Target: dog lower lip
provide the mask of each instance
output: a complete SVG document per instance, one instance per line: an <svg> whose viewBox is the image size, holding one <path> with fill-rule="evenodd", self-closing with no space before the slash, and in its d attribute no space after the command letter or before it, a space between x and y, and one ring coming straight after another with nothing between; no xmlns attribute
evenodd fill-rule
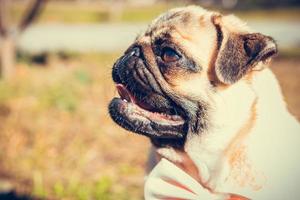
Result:
<svg viewBox="0 0 300 200"><path fill-rule="evenodd" d="M179 116L169 116L164 114L148 111L140 107L136 104L122 100L121 98L114 98L111 102L109 106L109 111L112 118L117 124L126 129L130 131L144 135L153 138L178 139L185 137L186 124L184 120Z"/></svg>

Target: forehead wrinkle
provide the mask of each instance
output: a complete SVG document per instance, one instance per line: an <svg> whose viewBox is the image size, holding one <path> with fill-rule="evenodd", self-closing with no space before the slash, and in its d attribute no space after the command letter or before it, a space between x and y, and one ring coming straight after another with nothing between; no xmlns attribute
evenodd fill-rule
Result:
<svg viewBox="0 0 300 200"><path fill-rule="evenodd" d="M192 37L187 34L185 34L180 30L178 30L180 29L176 27L175 26L174 31L176 31L176 34L177 32L179 36L186 40L191 41L192 39Z"/></svg>
<svg viewBox="0 0 300 200"><path fill-rule="evenodd" d="M177 27L182 26L186 27L190 23L192 16L189 12L179 11L176 12L167 14L166 14L163 16L162 16L149 26L148 29L145 34L150 35L158 35L157 31L161 32L164 28L165 27L169 29L173 29Z"/></svg>
<svg viewBox="0 0 300 200"><path fill-rule="evenodd" d="M151 38L152 42L153 41L159 38L163 38L168 36L170 39L172 35L171 34L175 27L173 26L164 26L166 27L162 27L158 29L157 30L157 31L152 33Z"/></svg>
<svg viewBox="0 0 300 200"><path fill-rule="evenodd" d="M169 35L174 35L174 31L175 32L182 38L186 40L192 41L192 36L194 35L190 33L186 33L185 30L197 29L201 28L206 26L205 18L204 16L200 16L199 20L199 24L192 25L191 23L186 21L185 23L172 23L169 21L158 27L155 27L155 31L159 30L159 32L153 33L154 37L160 37L160 36L165 33L160 33L163 32L169 33ZM189 14L190 20L191 20L192 15L191 17L190 13L186 13ZM164 26L167 28L160 28Z"/></svg>
<svg viewBox="0 0 300 200"><path fill-rule="evenodd" d="M176 11L168 13L164 16L166 18L162 18L162 20L167 21L174 20L176 18L180 17L183 11L181 10L177 10L179 11Z"/></svg>
<svg viewBox="0 0 300 200"><path fill-rule="evenodd" d="M185 25L189 23L192 17L192 14L189 12L184 11L182 10L183 11L178 11L173 13L173 14L170 15L172 16L167 17L165 21L169 21L167 22L174 24Z"/></svg>
<svg viewBox="0 0 300 200"><path fill-rule="evenodd" d="M176 36L180 36L181 38L185 40L192 41L192 37L187 33L184 33L179 27L172 25L172 26L164 28L165 29L160 29L160 31L153 34L152 35L152 41L154 41L159 38L163 38L168 37L170 39L175 40Z"/></svg>
<svg viewBox="0 0 300 200"><path fill-rule="evenodd" d="M162 14L152 21L150 25L148 27L148 31L152 30L161 24L163 24L166 22L172 22L174 25L175 23L176 22L182 24L187 24L193 17L197 17L202 16L208 13L208 11L200 7L196 6L186 6L188 7L184 7L174 8Z"/></svg>

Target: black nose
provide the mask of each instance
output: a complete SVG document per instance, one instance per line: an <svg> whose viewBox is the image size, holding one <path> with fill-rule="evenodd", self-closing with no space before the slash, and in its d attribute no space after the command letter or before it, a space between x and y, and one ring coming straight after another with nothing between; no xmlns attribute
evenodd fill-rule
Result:
<svg viewBox="0 0 300 200"><path fill-rule="evenodd" d="M113 67L112 71L112 75L114 82L119 83L121 83L120 74L119 76L120 71L124 71L125 70L127 71L131 69L131 68L136 65L133 63L137 62L138 59L136 59L142 57L141 48L136 46L136 47L129 49L121 58L117 60Z"/></svg>
<svg viewBox="0 0 300 200"><path fill-rule="evenodd" d="M121 83L122 82L119 75L118 70L118 61L113 65L112 72L112 77L114 82L117 83Z"/></svg>
<svg viewBox="0 0 300 200"><path fill-rule="evenodd" d="M133 56L140 57L141 53L140 47L134 47L129 54L131 55L129 56Z"/></svg>

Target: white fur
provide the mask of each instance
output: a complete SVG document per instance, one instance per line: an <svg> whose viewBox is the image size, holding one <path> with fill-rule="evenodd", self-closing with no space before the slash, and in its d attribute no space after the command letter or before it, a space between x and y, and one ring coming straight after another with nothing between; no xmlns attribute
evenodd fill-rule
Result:
<svg viewBox="0 0 300 200"><path fill-rule="evenodd" d="M199 168L199 173L203 180L213 191L240 194L252 199L300 199L300 160L297 155L300 149L300 126L293 116L287 111L278 83L272 72L268 68L262 71L257 73L251 85L247 84L243 81L238 82L220 94L215 99L215 112L212 119L214 127L206 133L201 133L201 136L192 134L188 135L185 149L191 158ZM248 160L246 164L251 165L252 175L256 182L246 185L241 186L236 183L230 173L231 169L224 154L224 150L235 135L247 120L250 113L251 104L257 97L257 104L256 108L257 118L253 127L245 140L240 142L245 144L247 148L246 156Z"/></svg>
<svg viewBox="0 0 300 200"><path fill-rule="evenodd" d="M206 73L194 75L179 77L172 81L173 89L181 94L208 102L211 107L209 108L210 126L207 131L197 134L188 132L186 143L184 148L186 152L196 165L198 169L201 182L215 192L240 194L252 199L265 200L279 200L288 199L293 200L300 199L300 161L297 154L300 150L300 125L287 109L278 83L272 72L261 63L254 67L253 77L248 80L243 79L231 85L225 89L213 92ZM192 6L190 7L171 10L169 14L183 9L195 16L198 20L185 31L186 27L180 27L181 21L172 20L172 24L178 26L178 30L169 33L177 40L181 41L181 45L192 55L197 63L204 68L210 65L210 59L216 47L216 39L215 28L211 21L211 17L219 14L210 12L198 7ZM230 34L239 34L252 32L244 23L232 15L221 17L219 22L223 33L223 39L225 42ZM157 28L152 37L156 36L169 30L170 21L165 21L167 15L163 14L150 25L148 31ZM164 148L157 150L161 155L175 162L180 162L181 158L173 149ZM237 146L231 147L232 142L248 122L252 128L247 131L245 136L238 139ZM232 152L241 150L242 155L238 158L237 165L233 165L227 152L229 147ZM275 44L271 43L265 48L273 48ZM189 40L181 39L182 36L189 36Z"/></svg>

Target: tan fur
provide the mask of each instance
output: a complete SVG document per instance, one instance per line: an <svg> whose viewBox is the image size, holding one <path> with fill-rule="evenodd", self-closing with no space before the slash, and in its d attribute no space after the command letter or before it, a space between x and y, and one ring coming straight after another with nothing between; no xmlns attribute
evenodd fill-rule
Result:
<svg viewBox="0 0 300 200"><path fill-rule="evenodd" d="M261 39L260 50L275 50L276 46L269 37L259 34L248 37L249 34L255 34L244 23L233 15L225 16L215 12L211 12L196 6L173 9L155 19L144 33L137 38L136 43L143 47L144 53L151 65L156 66L154 56L151 48L154 38L164 37L165 33L171 37L172 43L181 48L187 56L191 57L202 69L196 74L183 69L169 69L163 74L155 67L150 69L158 80L169 91L196 100L208 102L210 106L210 115L211 127L200 134L188 133L183 152L178 152L173 149L159 149L158 152L164 157L170 160L189 173L206 188L213 192L239 193L250 198L261 199L274 199L273 194L280 199L300 199L300 192L293 187L293 183L289 183L287 176L295 178L295 183L300 184L300 163L299 159L294 159L296 152L300 147L300 129L298 124L286 109L281 92L275 77L267 67L269 61L268 54L262 55L261 60L254 60L251 66L244 71L241 78L231 80L227 80L222 70L219 65L230 59L238 59L243 65L242 59L247 59L248 54L256 54L250 51L254 49L253 44ZM236 48L233 56L228 52L223 56L228 41L232 42ZM222 34L222 46L218 47L218 36L216 32L216 25L220 27ZM279 166L274 166L277 161L277 153L291 158L285 158ZM241 42L244 35L249 39L249 50L241 43L234 42ZM274 168L278 167L278 173L282 173L282 183ZM279 148L283 152L275 152ZM290 134L286 139L284 134ZM270 162L267 160L270 153Z"/></svg>
<svg viewBox="0 0 300 200"><path fill-rule="evenodd" d="M235 136L229 144L224 151L224 156L227 159L231 169L230 172L232 178L238 185L243 187L249 185L255 189L261 188L256 182L254 171L253 167L250 162L247 156L247 147L244 143L245 139L246 140L255 124L256 119L257 115L256 110L257 99L251 107L250 115L248 120L245 123L235 135Z"/></svg>

